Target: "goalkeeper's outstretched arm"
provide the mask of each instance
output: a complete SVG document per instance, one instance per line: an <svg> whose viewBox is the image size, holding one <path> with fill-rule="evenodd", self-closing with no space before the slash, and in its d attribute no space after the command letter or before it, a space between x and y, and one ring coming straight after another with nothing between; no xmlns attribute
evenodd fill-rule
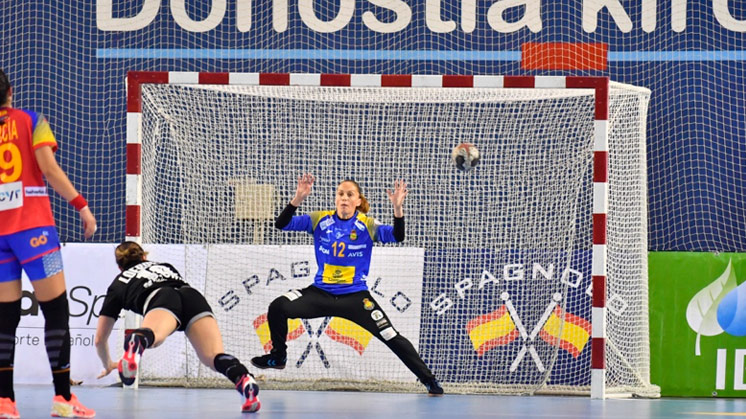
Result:
<svg viewBox="0 0 746 419"><path fill-rule="evenodd" d="M282 229L289 224L296 210L310 193L315 179L312 174L306 173L298 177L298 184L295 195L290 202L275 220L275 228Z"/></svg>
<svg viewBox="0 0 746 419"><path fill-rule="evenodd" d="M310 195L315 178L311 173L306 173L298 177L298 183L295 195L290 203L297 208L299 207L305 198Z"/></svg>
<svg viewBox="0 0 746 419"><path fill-rule="evenodd" d="M393 191L387 190L387 194L393 205L394 213L393 235L397 242L403 242L405 235L405 229L403 207L403 203L406 196L408 193L406 181L400 179L395 181Z"/></svg>

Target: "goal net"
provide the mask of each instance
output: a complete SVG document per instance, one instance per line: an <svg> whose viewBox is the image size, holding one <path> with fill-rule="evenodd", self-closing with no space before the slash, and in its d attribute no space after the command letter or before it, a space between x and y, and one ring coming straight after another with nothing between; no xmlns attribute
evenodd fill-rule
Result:
<svg viewBox="0 0 746 419"><path fill-rule="evenodd" d="M275 230L272 221L294 194L298 175L310 171L318 181L297 214L334 208L335 187L344 179L356 179L371 204L370 215L389 225L394 214L386 193L397 179L405 179L411 190L405 201L406 241L397 245L376 245L367 284L398 332L409 339L449 392L486 393L589 392L591 380L594 123L596 103L593 89L409 88L175 84L140 84L141 116L139 122L142 162L141 239L152 260L168 261L179 268L187 281L203 291L215 311L226 349L245 363L271 348L266 320L268 303L287 291L311 285L316 268L311 235ZM608 145L607 298L605 359L607 392L654 394L657 390L649 381L645 126L649 91L612 82L609 97ZM265 388L362 389L389 391L422 391L413 374L382 343L346 319L326 318L289 320L287 367L283 371L251 369ZM200 364L188 341L179 333L142 359L142 384L227 385L226 379ZM464 141L477 145L483 158L471 172L459 172L450 162L451 148Z"/></svg>

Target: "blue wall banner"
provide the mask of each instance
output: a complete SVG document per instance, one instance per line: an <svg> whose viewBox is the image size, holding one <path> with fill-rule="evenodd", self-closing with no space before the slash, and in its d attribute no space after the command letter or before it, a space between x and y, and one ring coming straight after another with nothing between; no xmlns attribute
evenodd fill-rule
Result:
<svg viewBox="0 0 746 419"><path fill-rule="evenodd" d="M730 217L729 208L743 208L741 197L746 196L740 170L732 164L746 158L745 65L746 3L721 0L707 2L592 0L574 2L529 0L513 1L353 1L252 2L248 0L175 1L149 0L97 0L84 5L33 0L0 3L0 22L3 28L0 64L13 80L16 106L35 109L48 116L60 143L59 160L87 197L100 222L98 241L118 241L124 237L124 200L125 76L128 71L165 71L416 74L568 74L609 76L612 80L650 88L652 93L648 121L649 245L651 250L740 250L746 242L746 217ZM527 66L526 45L603 45L602 67L587 66L580 60L573 60L568 49L556 49L551 60L569 63L560 70ZM75 211L54 195L54 206L64 241L80 241Z"/></svg>

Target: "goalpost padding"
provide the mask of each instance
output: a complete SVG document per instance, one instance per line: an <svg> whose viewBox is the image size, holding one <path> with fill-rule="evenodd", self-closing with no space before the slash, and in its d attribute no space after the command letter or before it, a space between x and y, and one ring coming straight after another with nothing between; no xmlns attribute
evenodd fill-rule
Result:
<svg viewBox="0 0 746 419"><path fill-rule="evenodd" d="M355 164L363 166L363 170L352 174L368 177L368 172L374 172L371 180L363 178L363 188L373 183L374 189L388 186L395 178L421 177L420 179L451 180L462 190L437 190L443 197L439 200L412 201L413 192L407 202L408 238L403 247L414 241L415 247L424 249L424 273L419 278L422 296L417 295L415 303L421 305L422 322L427 318L439 324L429 324L411 331L422 337L403 334L415 342L424 341L427 347L420 347L424 358L452 391L520 392L527 393L546 390L575 391L589 388L593 397L604 397L607 390L645 394L655 393L656 389L648 383L649 353L647 339L646 215L644 128L649 93L642 89L622 88L611 89L607 77L417 76L417 75L259 74L238 74L238 73L165 73L165 72L132 72L128 75L127 160L127 237L146 243L171 244L202 244L209 250L196 250L191 245L175 252L181 252L181 258L190 260L183 263L194 264L191 256L196 253L205 259L193 274L198 282L201 275L207 295L214 276L207 266L216 259L210 255L210 248L230 254L234 251L237 259L251 257L240 252L261 252L261 248L240 248L245 245L246 235L240 232L234 237L187 233L188 238L178 231L184 228L184 220L176 220L171 224L156 219L168 212L178 212L183 217L201 218L201 215L190 214L190 205L203 205L198 203L189 203L182 184L173 188L174 196L169 196L168 187L148 186L148 179L143 179L142 173L148 170L143 160L147 160L154 178L167 172L161 165L170 164L168 153L178 153L183 144L142 145L142 136L166 139L166 143L180 139L184 141L202 141L211 136L231 135L216 131L199 134L205 118L218 118L217 124L236 128L235 136L263 135L266 132L248 134L240 119L245 118L250 121L253 113L267 113L273 105L252 103L248 106L240 101L253 94L257 98L276 96L275 99L284 110L292 109L292 113L276 114L291 119L305 116L305 110L316 104L353 102L355 105L367 102L384 104L391 101L403 102L423 100L430 108L447 107L444 103L474 104L474 109L466 110L470 105L455 105L456 118L452 121L458 128L436 124L429 128L425 125L414 133L397 130L396 134L405 136L396 139L411 159L398 159L399 155L388 155L393 163L386 167L366 165L365 156L354 155ZM453 201L467 206L480 204L479 197L498 201L516 188L529 196L537 186L526 179L522 171L520 176L490 171L490 160L497 161L496 155L491 153L489 141L513 141L517 159L513 164L537 164L520 156L521 153L532 154L532 157L541 157L542 152L551 151L553 146L568 154L555 159L569 161L574 153L574 160L566 168L563 161L555 161L557 168L575 173L557 184L570 185L573 181L577 190L569 189L557 200L568 200L574 204L567 207L574 222L569 223L562 219L553 222L538 219L535 221L563 229L559 235L564 238L552 243L540 241L543 236L522 251L516 244L516 239L508 237L505 243L490 250L503 256L509 263L494 267L487 263L480 265L463 259L442 260L439 253L449 254L449 247L487 249L478 233L490 234L494 224L470 225L459 229L459 224L472 223L475 220L461 219L480 212L457 207ZM229 166L210 172L201 172L211 189L216 183L217 172L222 176L234 176L227 180L235 189L235 196L221 195L226 202L215 204L223 209L231 207L239 194L236 179L256 185L243 186L253 193L256 187L272 186L264 191L262 208L255 208L248 213L264 213L266 215L242 217L252 223L253 240L261 246L306 243L296 238L289 238L271 231L264 232L268 214L274 214L291 198L296 175L317 166L320 162L303 162L290 171L287 159L282 158L294 145L304 140L295 132L286 137L271 124L273 132L266 134L280 138L270 150L252 150L251 147L235 155L238 159L276 157L283 163L275 168L279 175L270 180L262 164L252 173L251 166L241 166L240 174ZM491 368L498 370L504 366L511 373L519 372L531 358L539 371L539 377L528 377L536 374L525 373L530 382L513 379L485 381L458 372L459 366L448 365L447 357L464 358L464 354L439 352L435 346L458 345L458 337L446 336L446 342L429 340L427 331L433 328L466 327L468 338L477 353L471 354L472 364L483 364L492 357ZM518 313L527 309L511 295L519 295L521 288L512 286L506 267L519 265L514 262L537 257L541 253L540 262L527 263L526 271L533 270L533 279L542 274L557 285L548 306L535 307L530 314ZM541 138L533 150L523 150L514 143L522 138L500 138L503 133L490 133L491 120L480 120L486 115L499 119L501 110L491 113L480 108L496 102L506 109L515 104L531 103L539 104L529 111L509 110L507 116L529 126L533 123L541 127L531 135ZM448 131L447 144L439 144L445 150L462 141L474 142L481 149L484 161L472 174L456 173L444 163L449 153L427 154L433 151L420 149L412 151L408 149L416 145L423 148L428 142L443 143L436 130ZM494 281L495 296L481 296L482 300L463 318L442 321L455 299L465 300L466 293L476 281L456 275L483 275L479 282L479 290L491 286L490 277L504 276ZM613 320L609 330L606 321L607 270L610 268L619 272L625 287L639 287L641 289L617 290L613 281L607 294L617 299L619 316L629 330L620 329L618 342L607 341L607 332L616 332ZM373 125L357 121L358 127L344 119L357 111L361 115L384 112L387 105L369 109L340 109L339 116L352 131L337 134L352 143L358 139L352 137L369 135L370 126L385 130L386 122ZM173 97L171 104L156 104L156 98L148 103L156 109L152 116L163 119L156 127L143 128L143 87L163 85L179 90L152 94L151 98ZM215 95L233 96L238 99L207 101L204 96L193 96L194 108L180 112L180 116L168 115L171 110L179 109L179 97L193 91L208 95L216 85ZM426 214L417 212L421 205L435 205L435 210L451 216L428 223L429 230L417 229L417 221L425 220ZM330 201L331 194L315 191L313 199L304 205L301 212L334 207ZM517 212L499 220L508 230L518 222L531 222L536 215L529 208L527 214L521 215L521 210L513 208ZM228 231L240 231L237 203L233 220L199 220L198 223L210 225L215 231L225 227L218 224L228 224ZM351 173L348 166L341 174L320 166L324 176L319 176L319 183L328 182L327 189ZM617 145L620 162L628 163L627 159L631 156L632 167L618 166L619 173L609 170L609 143ZM239 299L238 294L225 293L209 300L217 313ZM473 191L469 188L484 188L484 183L508 177L498 194L488 191L469 196ZM286 372L285 376L270 377L274 383L286 379L296 383L310 381L312 387L319 387L313 378ZM242 332L248 334L254 331L261 342L257 318L230 319L246 326ZM615 198L611 197L611 208L616 202L620 210L616 218L608 216L610 208L609 179L616 176L619 182L611 184L619 189ZM384 222L390 221L385 198L373 201L376 216ZM616 103L618 135L610 137L609 107ZM362 377L364 382L381 381L379 388L391 388L389 375ZM339 147L342 142L327 141L320 134L315 145L312 138L309 147ZM562 138L565 130L582 139L548 144L553 137ZM262 353L260 347L241 349L241 359ZM483 97L484 91L511 91L505 98ZM431 284L440 281L455 285L456 298L443 292L444 284ZM447 237L437 236L450 231L467 235L467 239L457 238L449 243ZM632 350L625 349L625 335L631 332L637 337ZM584 284L580 279L575 283L566 276L576 272L590 277ZM300 121L309 124L306 131L311 137L321 132L313 129L316 119ZM485 307L479 315L478 306L493 301L502 308L492 312L492 307ZM219 86L257 86L255 90L221 89ZM331 165L350 166L338 158L351 156L335 155L333 149L328 152L337 160ZM328 323L324 324L326 335L339 338L339 335ZM562 366L564 358L575 372L565 372L551 364ZM639 293L638 301L631 302L621 291ZM533 197L533 204L540 205L551 200L545 196ZM522 324L521 317L537 322L533 330ZM534 173L536 179L547 176L563 177L560 173ZM433 316L425 313L431 309L447 307L444 312ZM392 143L371 152L389 154ZM421 118L435 120L431 115L417 114L412 123L418 123ZM150 194L151 209L143 202L143 190ZM551 127L538 122L545 118L559 121ZM227 104L246 106L245 109L219 108ZM432 265L446 265L432 277ZM310 284L315 266L310 266L310 275L302 280ZM384 97L373 97L368 89L377 89ZM555 269L563 274L558 282L556 275L545 271ZM353 358L340 358L353 365L361 361ZM280 257L282 254L271 250L265 257ZM478 336L476 330L487 333L492 340ZM174 157L173 160L183 164L190 158ZM231 326L221 320L221 329L230 330ZM404 365L388 365L387 368L402 370ZM480 133L483 137L474 137L466 129ZM620 238L620 243L612 243L606 238ZM445 271L451 278L436 278ZM593 296L585 303L582 301L586 293ZM192 382L200 382L195 376L184 379ZM179 173L190 176L193 174L182 168ZM335 125L326 125L327 132L335 130ZM219 160L230 160L234 156L224 155ZM152 380L158 381L157 365ZM581 335L567 336L572 329ZM413 182L412 189L425 187ZM633 205L634 211L629 215L629 208L622 207ZM247 339L239 345L246 346L252 339ZM264 185L257 182L261 178L267 178ZM396 265L396 256L387 256ZM523 227L523 232L531 231L533 227ZM520 202L520 199L507 199L511 203ZM577 115L577 123L568 116ZM495 353L509 353L503 358ZM245 146L246 139L236 140ZM312 329L314 326L307 323L305 329ZM170 183L182 181L178 179L169 179ZM170 207L174 200L179 208ZM376 138L374 142L383 142L383 138ZM412 232L420 236L412 240ZM363 89L362 93L356 93L354 89ZM270 126L263 122L262 130ZM168 251L162 251L162 255L168 257ZM550 212L557 209L547 205ZM489 260L501 258L490 255ZM194 282L189 273L187 281ZM202 157L191 154L194 160ZM217 276L225 280L231 276ZM324 358L319 346L316 350ZM472 88L472 89L445 89L445 88ZM486 172L480 180L480 171ZM172 231L166 234L158 229ZM631 240L626 237L631 234L635 237ZM321 377L333 383L334 379ZM248 326L253 321L254 330ZM406 383L406 377L402 386L411 385ZM369 286L374 286L370 277ZM310 330L305 331L313 338Z"/></svg>

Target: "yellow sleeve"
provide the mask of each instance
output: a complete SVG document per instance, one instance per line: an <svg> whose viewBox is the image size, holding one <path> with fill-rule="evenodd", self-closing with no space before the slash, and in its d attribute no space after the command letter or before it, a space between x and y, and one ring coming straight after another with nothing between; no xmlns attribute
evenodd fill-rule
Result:
<svg viewBox="0 0 746 419"><path fill-rule="evenodd" d="M333 214L334 211L314 211L309 214L311 218L312 227L312 231L314 231L320 220L326 216L329 215Z"/></svg>
<svg viewBox="0 0 746 419"><path fill-rule="evenodd" d="M57 151L57 142L53 134L50 126L45 117L40 115L37 123L33 130L32 139L32 148L35 150L43 146L51 146L53 151Z"/></svg>

